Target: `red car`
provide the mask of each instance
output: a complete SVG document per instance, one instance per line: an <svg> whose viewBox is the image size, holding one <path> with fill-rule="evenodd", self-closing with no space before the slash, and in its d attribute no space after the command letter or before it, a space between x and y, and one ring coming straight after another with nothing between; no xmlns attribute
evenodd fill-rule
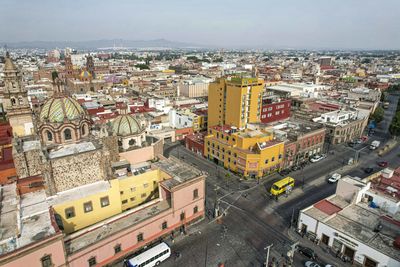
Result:
<svg viewBox="0 0 400 267"><path fill-rule="evenodd" d="M377 162L377 165L381 167L387 167L388 166L388 162L386 161L380 161L382 162Z"/></svg>

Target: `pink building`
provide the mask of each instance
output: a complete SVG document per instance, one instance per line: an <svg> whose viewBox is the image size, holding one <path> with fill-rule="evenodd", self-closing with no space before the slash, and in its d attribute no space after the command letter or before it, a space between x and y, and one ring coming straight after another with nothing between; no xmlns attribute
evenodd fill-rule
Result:
<svg viewBox="0 0 400 267"><path fill-rule="evenodd" d="M152 164L152 168L157 168L163 171L166 179L159 184L160 197L133 209L120 214L64 237L58 228L54 228L54 234L49 236L31 244L6 253L0 253L0 265L11 266L86 266L103 266L122 259L129 254L143 247L148 246L165 238L173 237L175 233L185 231L187 226L194 222L204 218L205 190L205 175L200 171L173 158L161 160ZM50 259L50 265L42 265L43 259Z"/></svg>

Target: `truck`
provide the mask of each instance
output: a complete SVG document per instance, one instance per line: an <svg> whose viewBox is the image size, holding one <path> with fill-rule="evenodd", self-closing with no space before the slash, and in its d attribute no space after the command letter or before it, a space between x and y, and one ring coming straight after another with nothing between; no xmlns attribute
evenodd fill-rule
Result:
<svg viewBox="0 0 400 267"><path fill-rule="evenodd" d="M369 147L370 150L374 150L379 147L380 143L380 141L374 140L376 141L372 141Z"/></svg>

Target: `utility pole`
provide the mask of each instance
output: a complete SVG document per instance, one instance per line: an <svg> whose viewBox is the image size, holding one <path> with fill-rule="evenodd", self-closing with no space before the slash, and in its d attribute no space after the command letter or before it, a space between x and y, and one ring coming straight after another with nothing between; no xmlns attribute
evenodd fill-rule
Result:
<svg viewBox="0 0 400 267"><path fill-rule="evenodd" d="M269 245L263 249L266 250L267 250L267 254L265 264L266 267L268 267L269 260L270 248L274 245L272 244Z"/></svg>

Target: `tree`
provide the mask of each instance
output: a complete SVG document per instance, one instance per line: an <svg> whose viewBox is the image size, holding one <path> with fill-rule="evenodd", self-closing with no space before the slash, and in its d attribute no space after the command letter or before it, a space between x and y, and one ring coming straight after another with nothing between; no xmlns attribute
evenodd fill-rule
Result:
<svg viewBox="0 0 400 267"><path fill-rule="evenodd" d="M377 123L381 122L383 120L384 116L384 109L382 107L378 107L375 111L370 117L370 120L372 120L376 122Z"/></svg>
<svg viewBox="0 0 400 267"><path fill-rule="evenodd" d="M393 135L396 136L400 136L400 111L397 111L395 115L389 128L389 132Z"/></svg>

